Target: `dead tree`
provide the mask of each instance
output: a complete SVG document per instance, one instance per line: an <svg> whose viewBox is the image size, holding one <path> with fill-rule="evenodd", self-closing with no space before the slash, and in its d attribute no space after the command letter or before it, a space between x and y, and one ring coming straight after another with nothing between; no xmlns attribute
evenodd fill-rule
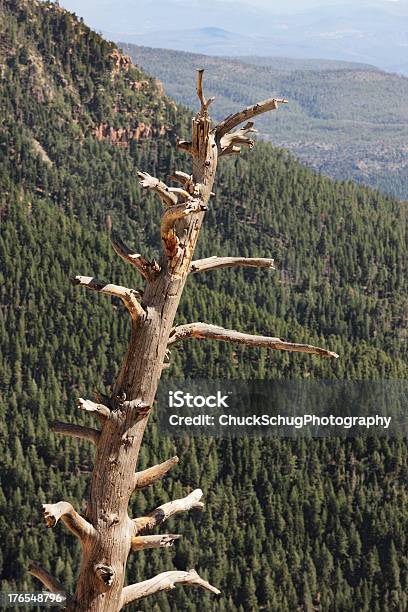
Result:
<svg viewBox="0 0 408 612"><path fill-rule="evenodd" d="M178 141L178 146L192 157L192 174L178 171L170 178L182 186L171 187L146 173L139 172L141 186L159 195L164 209L161 225L163 253L159 263L149 261L133 251L113 234L112 245L119 256L138 270L145 282L143 294L135 290L83 276L72 278L74 284L121 299L131 315L131 334L129 346L110 397L97 397L95 401L79 399L79 408L92 414L99 421L100 429L54 422L53 431L89 440L96 446L95 461L86 512L82 516L66 501L43 505L46 525L52 528L60 519L80 541L82 548L82 561L76 590L73 595L67 594L67 610L79 612L114 612L137 600L174 587L178 583L203 588L218 595L219 590L200 577L195 570L165 572L139 583L124 587L125 570L128 554L142 549L171 546L180 536L171 534L149 535L152 530L177 513L203 507L201 489L196 489L183 498L163 504L145 516L134 518L128 517L128 502L131 495L161 479L179 459L174 457L141 472L135 471L143 435L153 404L159 381L170 347L186 338L212 339L268 347L272 349L310 353L326 357L337 357L336 353L314 346L289 342L276 337L256 336L202 323L194 323L173 327L174 319L188 274L231 266L247 266L273 268L273 259L247 259L239 257L213 257L193 262L193 256L200 230L212 191L218 157L239 154L242 147L252 148L253 117L273 109L287 100L269 99L231 115L213 128L207 111L212 99L205 100L202 87L203 70L199 70L197 76L197 92L201 107L192 120L192 142ZM30 570L49 590L65 592L63 586L45 570L32 562ZM244 127L237 127L246 120Z"/></svg>

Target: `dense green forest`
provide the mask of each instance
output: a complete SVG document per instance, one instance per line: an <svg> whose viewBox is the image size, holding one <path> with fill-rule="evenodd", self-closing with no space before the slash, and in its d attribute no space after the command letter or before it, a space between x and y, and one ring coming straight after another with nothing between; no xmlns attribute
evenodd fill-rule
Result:
<svg viewBox="0 0 408 612"><path fill-rule="evenodd" d="M197 66L208 69L207 86L210 93L216 97L212 112L218 121L235 110L237 105L246 106L255 99L262 100L274 95L287 98L289 102L278 115L267 114L257 122L261 138L291 151L303 163L336 179L352 179L404 199L408 199L408 158L407 154L408 122L408 77L384 72L368 65L336 65L317 60L301 61L283 59L280 66L277 58L246 58L238 59L214 57L164 49L158 49L118 43L148 73L162 79L166 93L178 101L194 109L195 97L193 73Z"/></svg>
<svg viewBox="0 0 408 612"><path fill-rule="evenodd" d="M141 192L136 173L138 168L163 178L175 169L188 170L188 158L174 149L176 135L186 136L190 113L162 95L159 84L119 55L114 47L53 3L17 0L0 0L0 107L0 346L0 525L2 589L40 589L40 584L26 572L29 558L44 564L71 590L79 567L79 546L62 525L47 531L41 518L41 503L65 499L83 509L94 453L86 443L55 436L48 423L57 418L85 424L88 420L75 408L78 396L91 397L93 389L108 392L127 344L129 322L119 302L74 289L67 280L70 274L89 274L137 287L140 279L111 250L106 224L108 217L124 239L148 257L158 256L160 204ZM334 438L316 440L179 438L159 437L152 422L142 446L140 469L177 453L181 462L166 480L134 496L132 509L135 515L201 486L207 508L169 524L185 537L172 549L133 554L128 563L129 583L144 579L164 570L193 568L223 591L219 599L182 587L132 606L135 611L269 611L276 612L405 611L408 606L407 512L408 449L405 440L369 437L344 441ZM172 351L168 376L235 378L298 378L403 379L407 377L407 205L351 182L334 182L299 165L288 153L259 142L250 154L220 162L215 196L207 213L197 255L274 256L277 270L224 270L190 278L177 322L198 320L327 346L341 355L335 363L314 357L192 341Z"/></svg>

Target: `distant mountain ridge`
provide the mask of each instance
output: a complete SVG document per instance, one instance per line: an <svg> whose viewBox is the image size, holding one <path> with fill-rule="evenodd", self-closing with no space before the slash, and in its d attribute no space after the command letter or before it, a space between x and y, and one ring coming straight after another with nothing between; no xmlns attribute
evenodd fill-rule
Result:
<svg viewBox="0 0 408 612"><path fill-rule="evenodd" d="M117 0L113 2L102 2L98 0L61 0L65 7L78 12L94 27L112 40L121 40L138 45L173 49L210 55L240 56L246 55L280 56L310 58L326 58L379 65L382 69L408 74L407 46L408 42L408 4L403 1L362 0L352 2L347 0L337 4L325 5L325 0L321 0L321 6L299 8L295 12L290 4L278 3L259 3L246 0L227 1L223 0L208 0L204 3L194 0L157 0L145 3L145 11L138 10L139 3L131 0Z"/></svg>
<svg viewBox="0 0 408 612"><path fill-rule="evenodd" d="M204 3L194 0L157 0L145 3L145 11L138 10L139 3L131 0L117 0L113 2L102 2L98 0L62 0L64 7L78 12L94 27L112 40L120 40L139 45L215 55L253 55L332 59L372 64L386 70L408 74L407 46L408 42L408 4L403 1L367 0L352 1L348 0L327 6L323 0L318 7L294 10L282 3L260 3L249 0L240 1L208 0Z"/></svg>
<svg viewBox="0 0 408 612"><path fill-rule="evenodd" d="M275 26L270 33L264 35L258 32L252 35L245 34L216 27L152 31L134 34L122 34L121 40L140 46L155 47L208 55L237 57L259 55L261 50L262 56L298 56L309 60L331 58L331 61L373 65L379 65L384 69L405 72L405 64L392 58L386 59L389 55L388 49L390 44L375 39L371 40L372 47L365 48L363 41L367 44L366 37L363 33L346 27L326 32L316 31L312 28L303 42L298 42L304 33L298 23L286 26ZM399 52L404 51L403 37L394 32L399 41L396 46L400 48ZM104 31L105 36L118 40L118 32ZM360 51L352 51L353 44L360 46ZM288 30L290 34L282 34Z"/></svg>
<svg viewBox="0 0 408 612"><path fill-rule="evenodd" d="M289 104L280 110L279 121L272 113L257 122L260 137L290 150L304 163L317 170L337 179L351 178L408 200L408 78L388 73L367 65L315 60L287 60L279 58L261 58L263 66L254 65L256 58L240 59L215 57L172 50L155 49L120 43L124 50L139 65L162 81L166 92L176 100L192 108L195 104L195 87L192 75L197 67L205 67L208 92L217 98L211 108L214 118L220 119L235 109L237 104L250 104L253 99L264 99L273 95L288 98Z"/></svg>
<svg viewBox="0 0 408 612"><path fill-rule="evenodd" d="M272 56L251 55L245 56L230 57L225 59L234 59L249 64L257 66L264 66L280 70L369 70L381 70L374 65L358 62L351 62L340 60L335 60L315 58L298 58L279 56Z"/></svg>
<svg viewBox="0 0 408 612"><path fill-rule="evenodd" d="M216 55L228 55L235 56L244 53L255 53L261 46L263 39L258 36L251 36L240 34L216 27L205 27L183 30L177 30L155 31L143 34L128 35L125 40L130 43L136 43L142 46L159 46L163 48L189 52ZM107 32L103 34L112 36L113 33Z"/></svg>

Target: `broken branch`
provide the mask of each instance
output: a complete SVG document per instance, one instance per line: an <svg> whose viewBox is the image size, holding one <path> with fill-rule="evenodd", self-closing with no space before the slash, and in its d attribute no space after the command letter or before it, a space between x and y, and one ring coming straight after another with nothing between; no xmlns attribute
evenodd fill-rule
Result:
<svg viewBox="0 0 408 612"><path fill-rule="evenodd" d="M160 535L142 536L136 536L131 538L131 550L134 551L140 550L148 548L154 548L171 547L178 538L179 540L182 536L181 535L167 534L158 534Z"/></svg>
<svg viewBox="0 0 408 612"><path fill-rule="evenodd" d="M165 247L166 255L170 258L174 257L178 252L179 239L178 238L175 231L175 224L180 220L195 212L199 212L205 209L200 201L191 198L188 202L166 209L162 217L161 230L161 237Z"/></svg>
<svg viewBox="0 0 408 612"><path fill-rule="evenodd" d="M178 203L177 196L169 190L169 187L163 182L147 173L143 172L137 172L139 178L141 186L145 189L150 190L158 194L162 201L165 206L172 206Z"/></svg>
<svg viewBox="0 0 408 612"><path fill-rule="evenodd" d="M220 257L215 256L191 262L190 271L193 273L237 266L248 267L253 267L274 269L274 260L267 258L252 258L230 257Z"/></svg>
<svg viewBox="0 0 408 612"><path fill-rule="evenodd" d="M178 148L190 154L192 153L192 142L190 141L180 140L178 137L176 143L177 148Z"/></svg>
<svg viewBox="0 0 408 612"><path fill-rule="evenodd" d="M35 577L40 580L45 587L52 593L59 594L65 597L65 603L72 603L72 596L67 592L59 581L46 570L42 567L34 562L29 561L28 568L28 572Z"/></svg>
<svg viewBox="0 0 408 612"><path fill-rule="evenodd" d="M190 193L188 193L185 189L173 187L169 188L170 192L173 193L179 197L182 198L182 202L190 198Z"/></svg>
<svg viewBox="0 0 408 612"><path fill-rule="evenodd" d="M220 142L223 136L239 125L241 123L253 117L271 110L277 109L279 104L287 103L287 100L283 99L270 98L247 108L239 112L230 115L214 128L215 136L217 141Z"/></svg>
<svg viewBox="0 0 408 612"><path fill-rule="evenodd" d="M150 485L163 478L166 473L175 465L177 464L179 460L177 456L175 456L160 464L159 464L146 469L140 472L135 473L134 488L137 489L141 489L146 487Z"/></svg>
<svg viewBox="0 0 408 612"><path fill-rule="evenodd" d="M81 286L91 290L110 295L120 298L127 308L133 320L145 314L145 312L138 300L141 296L140 292L135 290L98 280L92 277L82 276L76 276L70 279L73 284Z"/></svg>
<svg viewBox="0 0 408 612"><path fill-rule="evenodd" d="M220 155L223 156L233 154L239 154L242 146L250 148L254 147L254 140L247 135L258 131L253 128L253 122L248 122L246 125L236 131L222 137L219 143L219 147Z"/></svg>
<svg viewBox="0 0 408 612"><path fill-rule="evenodd" d="M186 217L190 214L194 212L198 212L206 209L202 207L200 200L189 199L191 200L185 204L183 203L168 209L164 212L162 220L161 229L162 234L172 230L174 226L177 221Z"/></svg>
<svg viewBox="0 0 408 612"><path fill-rule="evenodd" d="M56 421L51 424L51 430L57 433L64 435L71 436L83 439L91 442L97 446L100 435L100 432L93 428L57 421Z"/></svg>
<svg viewBox="0 0 408 612"><path fill-rule="evenodd" d="M200 587L215 594L220 594L219 590L201 578L195 570L192 569L186 572L182 571L170 571L159 574L153 578L131 585L124 587L122 591L122 596L121 605L125 606L132 602L160 592L170 590L174 588L176 584L186 584L195 587Z"/></svg>
<svg viewBox="0 0 408 612"><path fill-rule="evenodd" d="M140 517L133 520L136 535L148 529L151 529L161 524L176 513L188 511L194 508L198 508L202 509L204 505L200 500L203 494L202 489L196 489L186 497L165 503L154 510L148 515L144 517Z"/></svg>
<svg viewBox="0 0 408 612"><path fill-rule="evenodd" d="M206 114L210 105L214 100L215 98L211 96L208 100L204 97L203 90L203 79L204 69L197 69L197 83L196 87L197 95L200 101L201 105L201 113Z"/></svg>
<svg viewBox="0 0 408 612"><path fill-rule="evenodd" d="M84 518L76 512L71 504L67 502L61 501L54 504L43 504L44 515L44 519L48 528L51 528L55 526L59 519L61 519L70 531L81 540L94 535L95 531L94 527Z"/></svg>
<svg viewBox="0 0 408 612"><path fill-rule="evenodd" d="M103 404L94 402L90 400L86 400L82 398L78 398L78 404L79 408L87 412L95 413L99 420L103 422L109 417L111 413L109 408Z"/></svg>
<svg viewBox="0 0 408 612"><path fill-rule="evenodd" d="M155 270L155 265L143 258L141 254L135 253L120 239L116 232L112 232L110 237L112 246L115 252L125 261L129 263L136 268L139 272L147 281L152 280L161 269L157 269L157 263Z"/></svg>
<svg viewBox="0 0 408 612"><path fill-rule="evenodd" d="M174 327L170 335L169 345L179 340L192 338L199 339L210 339L214 340L232 342L249 346L259 346L282 351L297 352L315 354L324 357L338 358L338 354L334 352L315 346L306 344L293 343L274 337L248 334L223 328L219 326L198 322Z"/></svg>
<svg viewBox="0 0 408 612"><path fill-rule="evenodd" d="M174 174L169 176L168 178L183 185L184 189L187 191L191 194L193 194L194 190L194 185L192 177L192 175L186 173L181 171L176 171Z"/></svg>

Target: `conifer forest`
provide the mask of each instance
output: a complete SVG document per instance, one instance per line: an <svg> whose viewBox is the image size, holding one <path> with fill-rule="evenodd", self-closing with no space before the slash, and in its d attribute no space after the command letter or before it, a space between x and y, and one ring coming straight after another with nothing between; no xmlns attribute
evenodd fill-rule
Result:
<svg viewBox="0 0 408 612"><path fill-rule="evenodd" d="M78 398L110 395L128 345L132 321L119 299L76 288L68 279L81 273L122 286L140 288L142 277L111 248L114 234L152 263L161 253L160 224L163 213L160 199L140 184L138 171L164 179L192 163L185 151L177 147L177 139L190 139L192 112L164 95L160 81L144 72L116 47L56 3L33 0L0 0L0 567L1 591L40 591L43 585L29 572L30 562L38 563L69 591L74 593L81 567L81 545L61 522L47 530L41 505L66 500L80 513L86 509L96 448L86 440L60 435L51 429L55 420L90 427L95 419L78 407ZM126 609L137 611L286 612L403 612L408 609L408 447L403 436L338 438L167 437L158 433L154 408L139 451L138 472L177 455L178 461L165 478L129 497L130 517L142 517L156 508L200 488L205 506L168 519L164 530L182 535L171 547L131 551L126 564L126 584L134 584L170 570L185 572L193 567L204 582L222 591L220 595L183 585L131 603ZM176 325L197 321L331 349L340 359L211 341L190 340L173 346L163 378L382 380L408 378L408 261L407 203L349 180L335 181L303 167L286 151L258 141L253 148L221 160L194 256L195 260L215 255L274 259L275 269L233 268L188 276L177 314Z"/></svg>

